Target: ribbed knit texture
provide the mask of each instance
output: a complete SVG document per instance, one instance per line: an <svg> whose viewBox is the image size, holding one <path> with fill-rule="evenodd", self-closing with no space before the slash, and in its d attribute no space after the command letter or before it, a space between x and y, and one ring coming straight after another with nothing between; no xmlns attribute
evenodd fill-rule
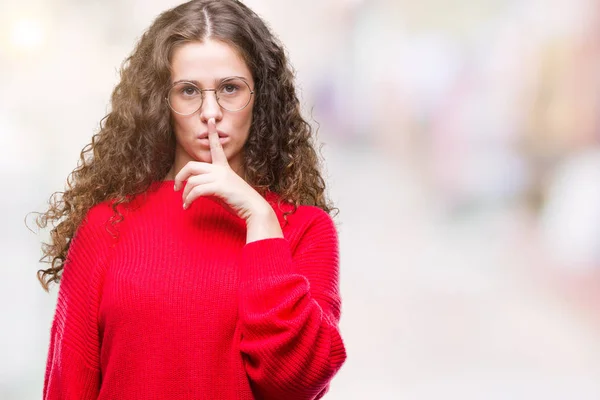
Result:
<svg viewBox="0 0 600 400"><path fill-rule="evenodd" d="M120 208L126 218L114 228L108 222L113 212L108 202L92 207L73 239L64 267L51 333L43 394L46 400L84 400L249 399L319 399L327 392L330 382L347 357L338 327L340 315L338 238L332 219L318 207L302 206L284 222L283 213L276 205L277 195L269 192L266 197L275 210L284 232L285 239L266 239L246 244L246 227L244 221L234 216L211 198L199 198L186 210L182 209L182 192L173 191L173 181L155 182L148 194L137 196L133 208Z"/></svg>

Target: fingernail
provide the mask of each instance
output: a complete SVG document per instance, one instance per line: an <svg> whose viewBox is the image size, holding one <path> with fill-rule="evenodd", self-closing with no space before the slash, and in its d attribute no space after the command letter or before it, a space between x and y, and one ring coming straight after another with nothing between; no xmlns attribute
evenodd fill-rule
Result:
<svg viewBox="0 0 600 400"><path fill-rule="evenodd" d="M177 184L175 184L174 187L174 191L175 191L179 190L177 188Z"/></svg>
<svg viewBox="0 0 600 400"><path fill-rule="evenodd" d="M187 209L187 203L185 203L184 202L183 207L184 210Z"/></svg>

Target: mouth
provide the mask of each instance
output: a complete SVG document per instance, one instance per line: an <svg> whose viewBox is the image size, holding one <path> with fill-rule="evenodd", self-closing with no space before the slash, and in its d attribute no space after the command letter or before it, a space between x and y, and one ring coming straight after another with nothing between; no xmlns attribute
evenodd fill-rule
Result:
<svg viewBox="0 0 600 400"><path fill-rule="evenodd" d="M210 142L209 138L207 134L202 134L197 137L198 141L201 146L210 148ZM225 145L229 140L229 136L227 135L223 135L219 134L219 141L221 145L222 146L226 146Z"/></svg>
<svg viewBox="0 0 600 400"><path fill-rule="evenodd" d="M200 133L197 137L199 139L204 139L208 140L209 136L208 131ZM218 133L219 139L223 139L228 137L228 135L220 131L216 132Z"/></svg>

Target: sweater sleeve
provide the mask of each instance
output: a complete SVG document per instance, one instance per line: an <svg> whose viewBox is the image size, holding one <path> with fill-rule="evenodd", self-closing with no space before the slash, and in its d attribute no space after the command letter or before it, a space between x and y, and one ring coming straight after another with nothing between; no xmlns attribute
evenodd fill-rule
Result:
<svg viewBox="0 0 600 400"><path fill-rule="evenodd" d="M339 262L338 239L332 219L322 211L307 225L292 254L288 239L265 239L247 244L244 248L242 258L242 286L240 300L240 319L242 326L242 336L240 348L245 360L245 367L256 396L261 399L284 399L288 400L319 399L328 391L329 383L346 359L346 352L338 328L341 306L339 291Z"/></svg>
<svg viewBox="0 0 600 400"><path fill-rule="evenodd" d="M43 391L43 399L48 400L80 400L97 399L100 387L100 342L97 313L99 305L99 292L101 277L101 265L106 258L110 247L111 235L106 230L104 222L108 219L110 208L104 209L93 207L75 233L68 251L60 283L56 308L52 324Z"/></svg>

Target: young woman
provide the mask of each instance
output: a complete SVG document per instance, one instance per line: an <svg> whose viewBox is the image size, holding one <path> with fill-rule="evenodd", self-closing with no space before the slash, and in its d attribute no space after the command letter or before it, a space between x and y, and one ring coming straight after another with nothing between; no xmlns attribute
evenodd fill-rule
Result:
<svg viewBox="0 0 600 400"><path fill-rule="evenodd" d="M44 389L44 399L319 399L327 392L331 380L347 358L338 327L340 311L338 240L316 153L312 145L311 128L301 116L292 73L281 44L273 36L262 20L242 3L232 0L199 0L186 3L160 14L123 65L121 80L113 92L111 110L102 123L100 131L82 151L80 163L72 173L61 196L51 198L50 207L37 224L57 223L43 251L51 267L38 273L45 290L51 282L60 282L58 301L52 326Z"/></svg>

